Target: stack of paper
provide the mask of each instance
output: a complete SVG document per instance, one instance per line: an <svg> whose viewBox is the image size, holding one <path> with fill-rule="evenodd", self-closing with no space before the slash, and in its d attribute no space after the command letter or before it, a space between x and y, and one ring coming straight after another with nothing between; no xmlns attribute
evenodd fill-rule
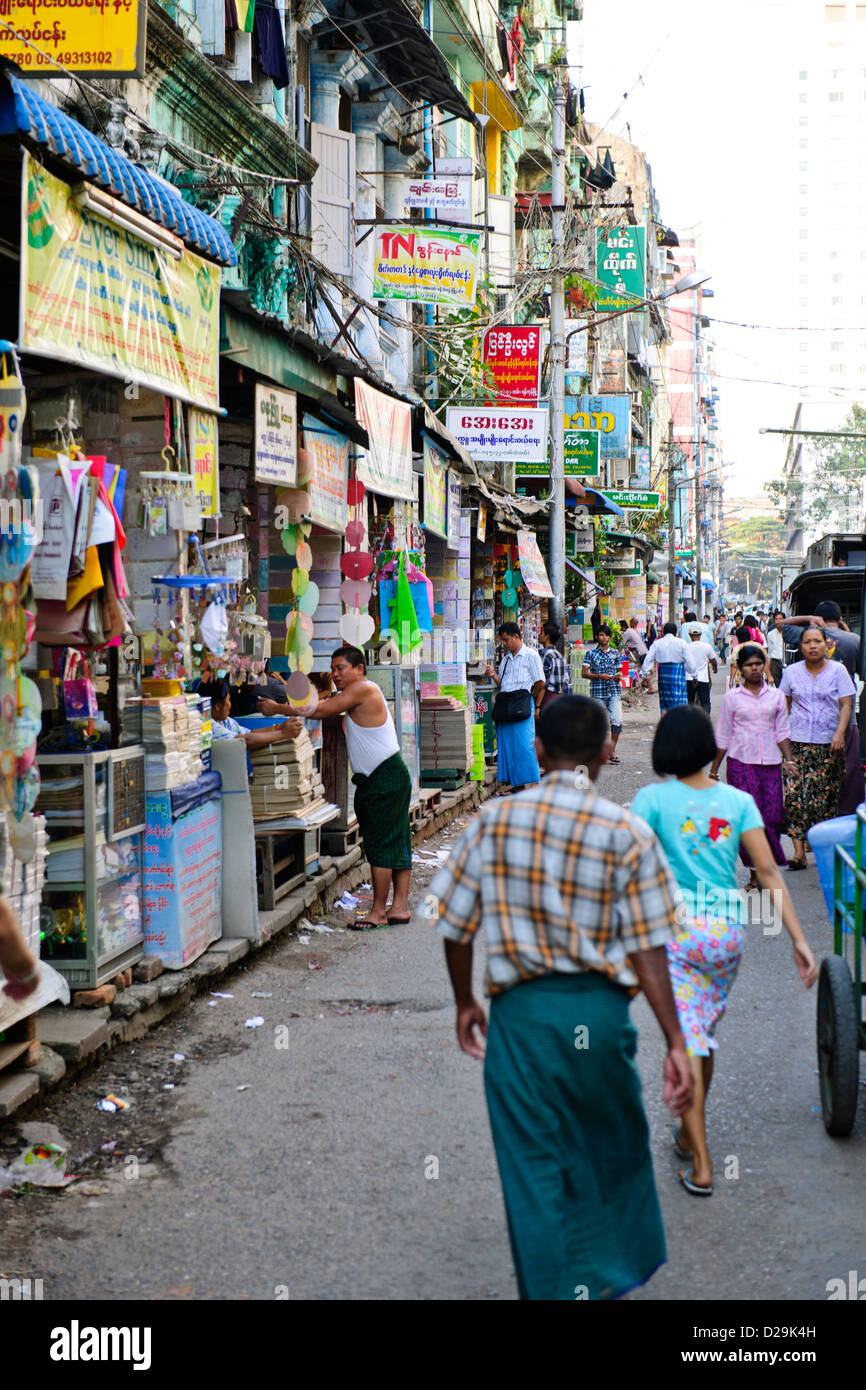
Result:
<svg viewBox="0 0 866 1390"><path fill-rule="evenodd" d="M164 791L185 785L197 779L201 772L201 720L195 699L194 713L190 712L188 697L182 695L159 698L151 697L141 700L142 738L146 751L146 786L148 791Z"/></svg>
<svg viewBox="0 0 866 1390"><path fill-rule="evenodd" d="M467 771L472 767L473 760L471 711L455 700L442 697L421 701L421 719L420 764L422 772L444 769Z"/></svg>
<svg viewBox="0 0 866 1390"><path fill-rule="evenodd" d="M254 821L293 816L302 816L325 805L324 789L315 765L314 751L308 734L305 730L295 739L286 739L253 751L250 756L253 770L250 790Z"/></svg>

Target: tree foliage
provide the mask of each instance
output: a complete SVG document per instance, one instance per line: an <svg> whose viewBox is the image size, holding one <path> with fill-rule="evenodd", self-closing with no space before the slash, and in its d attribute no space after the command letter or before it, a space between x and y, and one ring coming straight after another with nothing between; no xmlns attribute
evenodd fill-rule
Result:
<svg viewBox="0 0 866 1390"><path fill-rule="evenodd" d="M860 530L862 522L862 490L866 472L866 407L854 403L841 429L854 434L862 434L864 438L809 438L808 453L804 447L804 477L793 476L775 480L769 483L766 490L785 516L792 508L799 512L801 524L812 526L823 524L826 530Z"/></svg>

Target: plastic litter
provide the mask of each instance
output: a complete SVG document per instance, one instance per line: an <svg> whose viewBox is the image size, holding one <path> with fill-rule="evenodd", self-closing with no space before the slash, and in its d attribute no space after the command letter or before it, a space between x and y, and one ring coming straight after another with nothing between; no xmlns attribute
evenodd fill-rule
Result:
<svg viewBox="0 0 866 1390"><path fill-rule="evenodd" d="M100 1152L112 1152L117 1146L117 1139L108 1141L100 1146Z"/></svg>
<svg viewBox="0 0 866 1390"><path fill-rule="evenodd" d="M222 993L224 992L210 991L211 995L215 998L222 999L231 999L235 996L231 993Z"/></svg>
<svg viewBox="0 0 866 1390"><path fill-rule="evenodd" d="M263 1025L265 1021L263 1016L255 1016L247 1019L245 1022L245 1027L250 1029L257 1028Z"/></svg>
<svg viewBox="0 0 866 1390"><path fill-rule="evenodd" d="M7 1168L0 1167L0 1192L19 1186L28 1185L53 1188L65 1187L74 1180L76 1175L66 1173L68 1149L55 1144L33 1144L22 1151Z"/></svg>
<svg viewBox="0 0 866 1390"><path fill-rule="evenodd" d="M235 1087L236 1091L241 1092L245 1091L245 1090L249 1089L249 1084L243 1084Z"/></svg>
<svg viewBox="0 0 866 1390"><path fill-rule="evenodd" d="M267 992L256 990L251 993L251 998L273 998L273 992Z"/></svg>
<svg viewBox="0 0 866 1390"><path fill-rule="evenodd" d="M109 1113L113 1113L119 1110L125 1110L129 1108L129 1102L118 1097L110 1093L108 1096L97 1102L97 1107L101 1110Z"/></svg>
<svg viewBox="0 0 866 1390"><path fill-rule="evenodd" d="M214 999L212 999L208 1001L208 1006L211 1007L216 1007L218 1001Z"/></svg>
<svg viewBox="0 0 866 1390"><path fill-rule="evenodd" d="M320 960L316 959L311 959L308 963L308 969L313 970L318 970L322 968L322 964Z"/></svg>
<svg viewBox="0 0 866 1390"><path fill-rule="evenodd" d="M298 937L299 943L305 945L309 945L310 939L309 934L303 934Z"/></svg>
<svg viewBox="0 0 866 1390"><path fill-rule="evenodd" d="M175 1089L174 1083L165 1083L163 1087L164 1090L170 1090Z"/></svg>
<svg viewBox="0 0 866 1390"><path fill-rule="evenodd" d="M324 922L312 922L308 919L302 917L298 923L299 930L305 933L313 932L318 933L333 933L335 929Z"/></svg>
<svg viewBox="0 0 866 1390"><path fill-rule="evenodd" d="M345 889L341 897L333 905L345 911L354 911L359 904L360 899L347 891Z"/></svg>
<svg viewBox="0 0 866 1390"><path fill-rule="evenodd" d="M181 1062L185 1060L185 1054L177 1052L173 1054L173 1058L172 1060L176 1063Z"/></svg>

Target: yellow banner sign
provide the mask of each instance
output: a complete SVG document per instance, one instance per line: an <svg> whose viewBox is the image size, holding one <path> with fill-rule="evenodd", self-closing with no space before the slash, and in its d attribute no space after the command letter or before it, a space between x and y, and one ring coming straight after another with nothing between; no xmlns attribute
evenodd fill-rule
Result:
<svg viewBox="0 0 866 1390"><path fill-rule="evenodd" d="M217 517L221 515L218 461L218 439L217 416L194 408L188 412L188 433L191 468L194 478L194 490L203 517Z"/></svg>
<svg viewBox="0 0 866 1390"><path fill-rule="evenodd" d="M28 75L38 74L44 77L64 76L63 70L114 76L144 75L146 17L147 7L143 0L0 0L0 55L16 64Z"/></svg>
<svg viewBox="0 0 866 1390"><path fill-rule="evenodd" d="M26 152L23 159L20 320L20 347L24 351L89 367L212 410L218 409L219 309L220 269L185 249L177 259L170 250L144 242L135 232L79 206L71 187L51 175Z"/></svg>
<svg viewBox="0 0 866 1390"><path fill-rule="evenodd" d="M481 232L432 231L402 225L385 225L375 231L373 299L398 299L461 308L472 307L475 302Z"/></svg>

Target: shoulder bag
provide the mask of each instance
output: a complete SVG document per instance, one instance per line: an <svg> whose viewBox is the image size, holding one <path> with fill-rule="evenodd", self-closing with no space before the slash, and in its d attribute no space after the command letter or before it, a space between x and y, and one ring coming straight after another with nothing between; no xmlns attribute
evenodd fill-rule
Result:
<svg viewBox="0 0 866 1390"><path fill-rule="evenodd" d="M530 718L533 711L533 703L531 691L524 689L520 689L507 692L499 691L496 695L491 713L491 717L495 723L507 723L522 722Z"/></svg>

